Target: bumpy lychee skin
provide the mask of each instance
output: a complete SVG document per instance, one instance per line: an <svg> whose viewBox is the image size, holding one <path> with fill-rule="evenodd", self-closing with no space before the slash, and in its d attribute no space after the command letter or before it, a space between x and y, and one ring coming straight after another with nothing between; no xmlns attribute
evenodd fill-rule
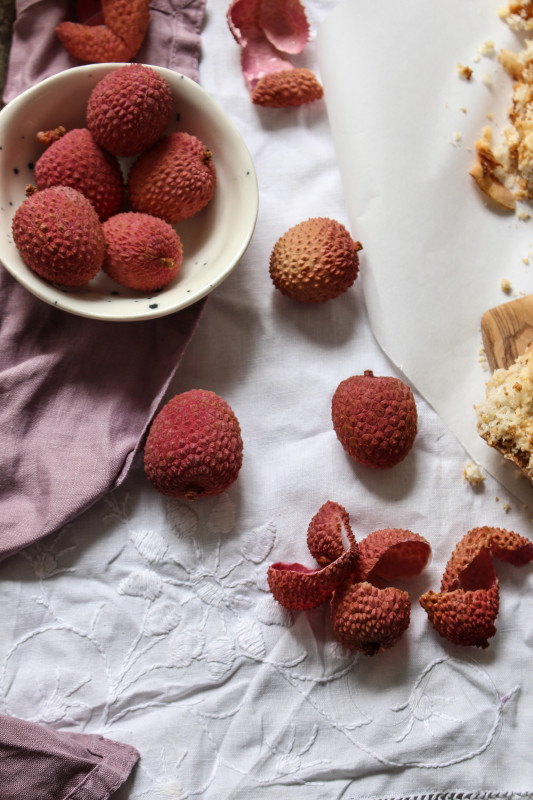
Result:
<svg viewBox="0 0 533 800"><path fill-rule="evenodd" d="M153 145L163 134L172 114L173 106L173 97L169 86L163 77L153 68L139 64L129 64L111 72L99 81L93 89L89 97L86 116L87 126L100 146L116 156L124 157L136 155L143 152Z"/></svg>
<svg viewBox="0 0 533 800"><path fill-rule="evenodd" d="M104 255L105 245L101 224L93 205L78 191L70 187L61 186L48 188L29 195L15 212L12 224L12 231L15 243L25 263L35 272L47 280L60 285L72 287L84 285L100 271Z"/></svg>
<svg viewBox="0 0 533 800"><path fill-rule="evenodd" d="M251 94L251 99L254 104L272 108L284 108L302 105L319 99L323 97L323 88L313 73L308 68L292 68L269 73L260 78Z"/></svg>
<svg viewBox="0 0 533 800"><path fill-rule="evenodd" d="M331 604L331 619L333 632L336 639L349 649L360 651L368 655L374 655L396 644L410 624L410 598L406 592L393 587L379 588L366 581L354 582L348 580L334 592Z"/></svg>
<svg viewBox="0 0 533 800"><path fill-rule="evenodd" d="M359 260L358 253L362 248L360 242L353 241L347 229L340 222L324 217L318 217L306 220L292 227L278 239L271 253L269 269L274 286L283 294L304 303L315 303L328 301L341 295L354 283L359 271Z"/></svg>
<svg viewBox="0 0 533 800"><path fill-rule="evenodd" d="M69 186L78 190L92 202L101 221L118 212L121 206L124 194L124 183L122 173L117 159L97 145L89 130L85 128L79 128L54 136L52 132L42 132L37 136L42 142L52 141L49 147L44 151L35 164L35 180L38 190L60 185Z"/></svg>
<svg viewBox="0 0 533 800"><path fill-rule="evenodd" d="M181 240L172 226L161 219L150 215L132 212L123 212L110 217L102 226L106 244L106 252L102 267L103 271L121 285L139 291L148 292L157 290L166 286L178 275L183 259L183 250Z"/></svg>
<svg viewBox="0 0 533 800"><path fill-rule="evenodd" d="M337 437L346 451L355 461L368 467L381 470L395 466L405 458L413 446L417 432L418 426L416 403L411 389L398 378L390 377L376 377L370 369L362 375L353 376L341 382L334 393L332 401L332 420Z"/></svg>
<svg viewBox="0 0 533 800"><path fill-rule="evenodd" d="M158 491L170 497L190 500L217 495L227 490L237 478L242 465L243 447L239 423L229 404L212 391L195 389L176 396L166 403L155 418L149 431L145 447L144 464L147 477Z"/></svg>
<svg viewBox="0 0 533 800"><path fill-rule="evenodd" d="M147 152L141 155L131 168L127 186L130 205L133 210L149 213L162 218L171 223L176 223L193 216L207 205L213 196L216 184L216 172L211 153L197 137L185 132L178 132L164 137Z"/></svg>

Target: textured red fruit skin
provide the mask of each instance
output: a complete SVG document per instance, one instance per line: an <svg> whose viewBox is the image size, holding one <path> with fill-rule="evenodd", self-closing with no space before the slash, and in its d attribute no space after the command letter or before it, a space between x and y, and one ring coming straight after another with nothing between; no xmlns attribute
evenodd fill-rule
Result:
<svg viewBox="0 0 533 800"><path fill-rule="evenodd" d="M205 207L212 197L216 186L216 173L211 153L197 137L181 131L164 137L149 150L138 158L130 170L127 187L131 209L161 217L170 223L176 223L189 218Z"/></svg>
<svg viewBox="0 0 533 800"><path fill-rule="evenodd" d="M101 0L102 13L104 24L92 25L66 21L57 26L56 33L66 50L76 58L92 63L117 62L128 62L138 52L146 34L150 17L149 0Z"/></svg>
<svg viewBox="0 0 533 800"><path fill-rule="evenodd" d="M282 108L298 106L323 98L323 88L313 73L308 68L292 68L268 74L258 80L251 94L251 99L254 104L272 108Z"/></svg>
<svg viewBox="0 0 533 800"><path fill-rule="evenodd" d="M195 389L176 396L166 403L155 418L149 431L145 447L144 464L147 477L159 492L170 497L190 500L217 495L227 490L237 478L242 465L243 447L239 423L229 404L213 392L207 390Z"/></svg>
<svg viewBox="0 0 533 800"><path fill-rule="evenodd" d="M499 608L499 584L492 559L496 558L519 567L533 561L533 542L512 531L486 526L471 529L457 544L445 568L441 582L440 592L427 591L419 600L435 630L443 637L455 644L465 646L489 647L489 638L496 634L495 622Z"/></svg>
<svg viewBox="0 0 533 800"><path fill-rule="evenodd" d="M150 67L139 64L131 64L112 71L100 80L93 89L88 99L86 116L87 126L100 146L116 156L124 157L136 155L143 152L153 145L163 134L172 114L173 106L173 98L169 85L159 73Z"/></svg>
<svg viewBox="0 0 533 800"><path fill-rule="evenodd" d="M359 260L358 253L362 246L359 242L354 242L346 228L338 221L325 217L315 217L298 223L285 232L277 241L270 255L269 272L274 286L283 294L302 303L319 303L337 298L346 291L356 280L359 270Z"/></svg>
<svg viewBox="0 0 533 800"><path fill-rule="evenodd" d="M45 279L63 286L81 286L90 281L100 270L104 255L105 245L101 223L93 206L81 193L70 187L49 187L30 195L17 209L13 218L12 229L15 244L26 264L35 272Z"/></svg>
<svg viewBox="0 0 533 800"><path fill-rule="evenodd" d="M334 592L331 603L331 621L335 638L348 648L372 656L396 644L410 624L410 598L406 592L393 587L379 588L367 581L353 582L349 580Z"/></svg>
<svg viewBox="0 0 533 800"><path fill-rule="evenodd" d="M335 391L332 401L332 416L333 426L339 440L346 451L356 462L375 469L386 469L394 466L405 458L413 446L418 426L416 403L411 389L399 379L391 377L375 377L369 369L363 375L353 376L341 382Z"/></svg>
<svg viewBox="0 0 533 800"><path fill-rule="evenodd" d="M117 213L121 206L124 194L124 181L120 167L116 158L98 146L88 129L71 130L52 143L39 158L35 165L35 180L37 188L41 190L53 186L69 186L79 191L92 202L101 221Z"/></svg>
<svg viewBox="0 0 533 800"><path fill-rule="evenodd" d="M174 229L162 219L150 215L131 212L123 212L108 219L102 226L106 244L106 251L102 267L103 271L121 285L139 291L148 292L160 289L167 285L178 275L183 259L183 250L180 238Z"/></svg>

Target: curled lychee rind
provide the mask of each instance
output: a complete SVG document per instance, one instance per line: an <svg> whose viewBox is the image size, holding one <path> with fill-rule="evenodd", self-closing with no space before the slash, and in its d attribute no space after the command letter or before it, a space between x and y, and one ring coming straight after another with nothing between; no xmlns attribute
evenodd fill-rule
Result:
<svg viewBox="0 0 533 800"><path fill-rule="evenodd" d="M367 581L355 582L348 580L334 593L331 604L331 622L335 638L347 648L372 655L389 648L398 642L410 622L410 598L406 592L393 587L379 588Z"/></svg>
<svg viewBox="0 0 533 800"><path fill-rule="evenodd" d="M364 538L359 544L360 559L358 565L358 571L368 580L373 581L377 579L388 581L415 577L421 573L427 564L431 553L429 542L419 534L403 529L383 529L375 531Z"/></svg>
<svg viewBox="0 0 533 800"><path fill-rule="evenodd" d="M303 67L301 68L282 69L270 73L261 78L256 82L251 94L252 102L257 105L273 108L285 108L299 106L320 99L323 95L323 88L312 71Z"/></svg>
<svg viewBox="0 0 533 800"><path fill-rule="evenodd" d="M320 542L319 529L330 528L331 537L334 547L324 550L319 547L317 551L318 555L326 558L326 565L318 569L312 569L296 563L288 564L279 561L268 568L267 578L270 590L277 601L286 608L294 610L304 610L317 607L328 600L336 588L355 570L358 557L358 548L348 521L348 515L342 507L335 503L328 502L320 510L313 520L310 527L315 527L315 541ZM340 524L344 524L348 544L347 550L343 545L340 530ZM337 533L340 539L341 552L338 546ZM338 555L333 561L327 561L333 555Z"/></svg>
<svg viewBox="0 0 533 800"><path fill-rule="evenodd" d="M483 526L472 529L458 542L445 568L441 583L440 592L428 591L419 600L435 630L442 636L455 644L485 648L489 646L489 639L496 634L495 622L499 608L499 586L493 562L493 557L519 567L533 561L533 542L513 532L494 527Z"/></svg>
<svg viewBox="0 0 533 800"><path fill-rule="evenodd" d="M307 536L307 544L312 555L321 566L326 566L342 556L345 550L343 538L343 529L347 537L351 531L348 513L344 507L332 501L328 501L321 506L309 524Z"/></svg>
<svg viewBox="0 0 533 800"><path fill-rule="evenodd" d="M91 63L118 62L127 62L138 52L146 34L150 17L149 0L102 0L102 12L104 24L95 25L66 21L57 26L56 34L67 51L77 59Z"/></svg>
<svg viewBox="0 0 533 800"><path fill-rule="evenodd" d="M481 589L469 591L458 589L447 592L440 592L428 591L419 600L434 628L442 636L454 644L466 646L476 646L484 649L489 646L489 639L496 634L495 622L499 607L499 594L497 581L490 589Z"/></svg>

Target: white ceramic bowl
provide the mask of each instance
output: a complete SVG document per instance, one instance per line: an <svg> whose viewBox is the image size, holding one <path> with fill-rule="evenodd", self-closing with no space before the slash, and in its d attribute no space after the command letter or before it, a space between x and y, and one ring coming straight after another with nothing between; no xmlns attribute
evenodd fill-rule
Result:
<svg viewBox="0 0 533 800"><path fill-rule="evenodd" d="M91 90L98 81L121 64L95 64L68 69L37 84L9 103L0 113L0 262L28 290L43 301L80 316L119 321L140 320L170 314L190 305L209 293L230 274L246 250L254 231L258 210L258 191L256 174L250 154L240 134L221 108L199 85L184 75L164 68L154 67L169 83L174 97L175 113L166 132L185 131L197 136L212 152L217 175L217 183L213 198L201 212L175 226L183 243L184 257L180 273L166 288L148 296L120 286L101 272L84 287L72 289L50 284L29 269L20 256L13 242L10 226L16 209L24 199L26 186L34 182L33 165L44 148L36 139L37 132L62 125L66 128L85 127L85 108ZM127 171L133 159L121 159L123 170Z"/></svg>

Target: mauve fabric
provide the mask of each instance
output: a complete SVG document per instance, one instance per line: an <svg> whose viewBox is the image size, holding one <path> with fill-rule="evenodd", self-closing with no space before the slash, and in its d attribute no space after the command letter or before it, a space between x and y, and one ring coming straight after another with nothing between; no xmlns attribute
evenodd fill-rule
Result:
<svg viewBox="0 0 533 800"><path fill-rule="evenodd" d="M60 732L38 724L0 715L0 800L78 800L106 800L124 783L139 758L139 752L129 745L108 740L98 735Z"/></svg>
<svg viewBox="0 0 533 800"><path fill-rule="evenodd" d="M0 561L64 525L122 482L150 421L176 369L205 304L205 300L175 314L153 320L128 323L96 321L71 315L37 300L0 267ZM4 97L7 101L40 80L75 64L55 37L55 25L67 16L70 4L64 0L29 1L19 0ZM197 80L201 29L206 0L154 0L151 5L150 28L136 60L173 68Z"/></svg>

